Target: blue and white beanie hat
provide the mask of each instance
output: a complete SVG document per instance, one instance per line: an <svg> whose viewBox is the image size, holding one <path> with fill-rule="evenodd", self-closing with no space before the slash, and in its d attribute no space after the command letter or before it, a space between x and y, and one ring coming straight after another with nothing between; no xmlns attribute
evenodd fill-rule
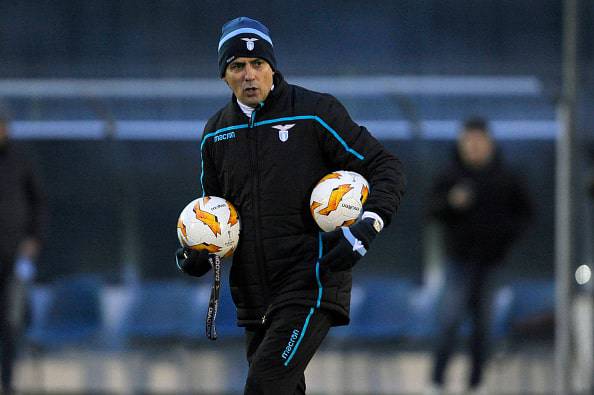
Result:
<svg viewBox="0 0 594 395"><path fill-rule="evenodd" d="M240 17L223 24L221 37L218 46L218 54L219 76L223 77L228 64L238 57L261 58L268 62L272 69L276 71L276 60L274 54L273 45L268 28L259 21L246 17Z"/></svg>

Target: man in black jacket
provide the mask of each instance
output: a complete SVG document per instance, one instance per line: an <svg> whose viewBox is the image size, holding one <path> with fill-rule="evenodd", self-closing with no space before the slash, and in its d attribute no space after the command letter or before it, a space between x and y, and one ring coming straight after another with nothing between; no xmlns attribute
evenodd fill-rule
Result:
<svg viewBox="0 0 594 395"><path fill-rule="evenodd" d="M17 303L13 289L13 284L15 277L15 263L18 256L28 261L35 259L40 248L41 226L45 217L45 200L37 179L30 165L20 152L15 149L9 141L7 120L0 119L0 329L1 381L3 394L12 394L12 374L15 355L16 337L16 322L13 311Z"/></svg>
<svg viewBox="0 0 594 395"><path fill-rule="evenodd" d="M392 155L364 128L354 123L343 106L333 97L288 84L277 69L272 40L267 28L257 21L242 16L224 25L219 45L219 75L233 92L232 100L208 121L201 141L202 171L200 178L203 194L223 197L237 206L241 218L242 228L239 244L234 254L230 277L232 296L236 306L238 325L246 328L247 356L250 365L245 394L305 394L304 369L331 327L349 323L351 268L361 257L379 231L388 225L399 204L405 186L399 160ZM332 171L341 169L359 172L369 181L371 190L361 219L350 227L322 234L312 219L308 205L312 189L321 178ZM192 275L201 275L210 269L205 253L186 251L178 253L180 270Z"/></svg>
<svg viewBox="0 0 594 395"><path fill-rule="evenodd" d="M470 388L476 388L480 384L485 360L489 312L491 302L490 287L495 268L500 265L513 243L527 224L531 216L531 204L522 184L502 163L486 121L480 118L471 118L466 121L459 137L454 162L436 178L431 195L430 214L443 225L447 260L444 290L439 317L440 331L435 352L432 381L436 389L444 385L444 372L455 343L453 340L468 310L472 323L470 342L472 369L469 382Z"/></svg>

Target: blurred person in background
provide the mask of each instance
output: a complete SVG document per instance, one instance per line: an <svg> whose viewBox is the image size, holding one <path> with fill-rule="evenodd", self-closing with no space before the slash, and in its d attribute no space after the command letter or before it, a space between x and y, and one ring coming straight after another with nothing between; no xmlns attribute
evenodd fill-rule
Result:
<svg viewBox="0 0 594 395"><path fill-rule="evenodd" d="M13 367L16 355L16 346L23 317L23 293L16 292L19 282L30 280L34 273L33 262L39 254L42 229L46 214L45 199L34 171L26 156L10 142L7 119L0 119L0 349L2 394L13 394Z"/></svg>
<svg viewBox="0 0 594 395"><path fill-rule="evenodd" d="M532 214L532 205L522 182L504 163L492 137L486 120L477 117L466 120L459 134L456 151L452 162L446 170L435 178L430 197L429 214L442 225L446 252L445 279L438 314L438 333L436 346L434 350L431 393L440 393L444 384L445 371L456 343L455 339L460 326L469 313L471 321L470 345L471 363L471 372L469 376L469 387L471 391L478 391L487 357L489 320L494 278L497 269L502 263L508 251L529 222Z"/></svg>
<svg viewBox="0 0 594 395"><path fill-rule="evenodd" d="M398 208L404 187L400 161L392 155L364 128L354 123L341 103L330 95L313 92L286 82L277 67L269 31L262 23L242 16L224 25L219 45L219 75L233 93L231 101L208 121L202 139L202 188L204 195L224 197L237 207L242 221L239 244L233 256L230 278L231 291L236 306L238 325L245 327L247 358L250 365L244 394L292 395L305 393L305 369L331 327L348 324L352 278L351 269L364 254L377 234L387 225ZM359 172L370 182L370 192L360 219L352 226L321 234L310 213L309 198L314 185L328 173L341 169ZM207 253L180 249L177 255L179 268L190 275L201 276L210 269Z"/></svg>

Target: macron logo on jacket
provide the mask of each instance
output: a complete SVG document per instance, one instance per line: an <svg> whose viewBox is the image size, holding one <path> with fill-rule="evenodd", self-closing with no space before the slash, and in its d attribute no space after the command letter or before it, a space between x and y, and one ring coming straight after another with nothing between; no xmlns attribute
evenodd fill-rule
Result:
<svg viewBox="0 0 594 395"><path fill-rule="evenodd" d="M235 132L233 131L231 132L225 133L217 135L214 136L214 141L215 143L221 141L235 138Z"/></svg>

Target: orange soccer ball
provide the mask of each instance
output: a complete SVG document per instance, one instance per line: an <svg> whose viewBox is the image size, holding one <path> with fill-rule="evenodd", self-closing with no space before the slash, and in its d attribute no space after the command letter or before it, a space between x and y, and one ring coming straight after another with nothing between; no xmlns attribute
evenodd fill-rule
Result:
<svg viewBox="0 0 594 395"><path fill-rule="evenodd" d="M205 250L222 258L232 255L239 241L240 227L240 222L238 213L234 206L229 202L222 198L213 196L206 196L192 201L183 209L179 216L177 224L177 235L181 245L196 250Z"/></svg>
<svg viewBox="0 0 594 395"><path fill-rule="evenodd" d="M311 213L315 221L322 230L328 232L343 226L349 226L355 222L360 215L364 204L369 193L369 185L366 179L361 175L355 172L340 170L331 173L322 178L314 188L311 195L310 202L310 207Z"/></svg>

